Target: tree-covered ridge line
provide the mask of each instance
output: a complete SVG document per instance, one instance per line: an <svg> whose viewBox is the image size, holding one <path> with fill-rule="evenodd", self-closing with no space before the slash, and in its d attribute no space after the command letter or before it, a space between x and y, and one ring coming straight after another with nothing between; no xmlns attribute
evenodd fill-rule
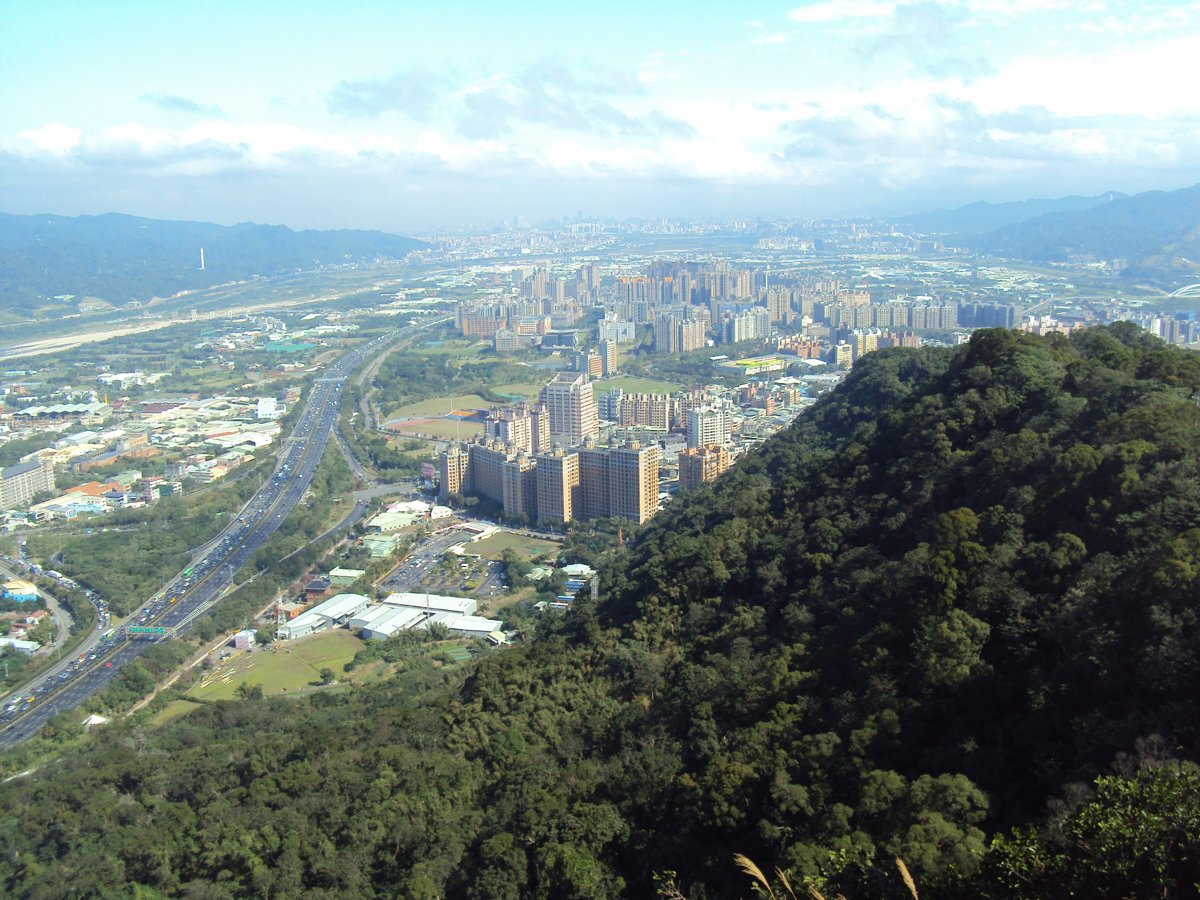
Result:
<svg viewBox="0 0 1200 900"><path fill-rule="evenodd" d="M406 653L397 679L350 694L211 705L163 728L122 727L33 777L0 786L0 856L0 885L13 896L126 895L137 885L172 896L593 897L652 895L666 872L688 897L743 896L748 888L730 859L739 852L829 896L907 896L892 859L902 856L925 897L1054 896L1084 885L1101 897L1184 891L1195 855L1196 837L1169 826L1172 809L1194 818L1200 794L1188 762L1197 760L1197 580L1200 576L1200 358L1118 325L1053 339L987 330L959 349L871 353L836 392L710 487L679 498L601 565L601 600L581 599L567 619L549 619L526 644L454 670ZM1079 847L1105 821L1105 882L1090 877ZM1123 775L1088 792L1118 762ZM1065 816L1050 828L1048 807Z"/></svg>
<svg viewBox="0 0 1200 900"><path fill-rule="evenodd" d="M1195 595L1200 529L1200 490L1197 480L1199 358L1121 326L1048 341L1008 332L983 332L959 352L890 353L867 359L813 414L716 485L710 496L687 499L667 510L613 575L621 580L599 619L647 646L642 666L664 695L656 721L689 748L682 777L696 783L696 811L726 810L724 837L803 872L819 871L831 841L862 861L897 851L920 872L968 869L988 827L1030 820L1065 782L1089 780L1142 737L1159 732L1193 756L1196 674ZM809 822L805 841L792 838L797 803ZM927 782L912 805L919 784L941 778L932 803Z"/></svg>

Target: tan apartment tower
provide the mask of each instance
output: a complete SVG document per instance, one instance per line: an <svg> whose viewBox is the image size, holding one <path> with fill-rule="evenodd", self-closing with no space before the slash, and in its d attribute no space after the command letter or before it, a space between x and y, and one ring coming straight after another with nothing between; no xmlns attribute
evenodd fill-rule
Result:
<svg viewBox="0 0 1200 900"><path fill-rule="evenodd" d="M586 439L599 437L599 423L594 393L586 373L559 372L541 393L540 401L548 409L550 439L566 446L579 446Z"/></svg>
<svg viewBox="0 0 1200 900"><path fill-rule="evenodd" d="M556 448L537 457L537 505L539 522L559 524L566 523L579 516L581 487L580 478L580 459L578 453L564 451L560 448Z"/></svg>
<svg viewBox="0 0 1200 900"><path fill-rule="evenodd" d="M439 499L444 503L452 493L460 495L468 490L469 457L467 451L459 444L453 444L439 454Z"/></svg>
<svg viewBox="0 0 1200 900"><path fill-rule="evenodd" d="M658 510L658 483L659 451L657 446L643 446L636 442L630 442L626 447L618 448L585 447L579 450L582 518L621 516L642 524Z"/></svg>
<svg viewBox="0 0 1200 900"><path fill-rule="evenodd" d="M730 452L724 447L714 444L703 447L686 449L679 453L679 484L681 489L694 490L704 483L713 480L730 467Z"/></svg>

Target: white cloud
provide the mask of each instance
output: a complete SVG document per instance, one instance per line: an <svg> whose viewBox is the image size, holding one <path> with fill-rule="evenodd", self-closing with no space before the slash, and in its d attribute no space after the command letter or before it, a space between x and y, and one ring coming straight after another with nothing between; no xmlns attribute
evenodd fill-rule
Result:
<svg viewBox="0 0 1200 900"><path fill-rule="evenodd" d="M652 149L623 146L603 148L592 145L587 145L575 140L565 139L552 142L545 148L545 161L556 173L569 177L605 176L617 173L628 175L643 176L662 165L663 159L660 153Z"/></svg>
<svg viewBox="0 0 1200 900"><path fill-rule="evenodd" d="M1033 15L1067 11L1074 16L1093 16L1106 12L1112 4L1103 0L816 0L791 10L788 15L792 21L804 24L825 24L854 19L885 18L895 13L899 7L926 5L940 8L944 11L966 13L984 19L1012 20Z"/></svg>
<svg viewBox="0 0 1200 900"><path fill-rule="evenodd" d="M84 129L58 121L0 137L0 149L29 171L70 174L111 184L152 176L214 183L224 174L263 173L260 179L229 177L225 183L372 183L455 190L468 197L477 188L519 196L530 183L583 182L600 197L609 185L660 182L703 191L706 185L749 202L793 189L839 191L939 189L939 179L964 184L1025 184L1030 173L1071 193L1089 177L1126 191L1163 174L1200 168L1200 98L1192 87L1193 60L1200 57L1200 32L1180 27L1159 39L1124 40L1115 33L1082 39L1082 22L1069 14L1036 19L1039 25L1062 24L1016 44L1011 39L1024 25L1006 20L1014 6L994 0L819 0L791 11L791 28L755 27L703 59L682 51L655 51L612 71L548 66L488 75L482 66L454 83L420 123L408 116L301 118L272 108L261 115L285 121L236 121L228 111L200 121L160 118L144 103L136 121ZM946 20L947 54L957 53L965 30L992 21L999 23L975 49L989 57L985 74L909 65L931 54L900 26L917 14L913 7L954 11ZM747 52L747 44L763 46L788 42L827 46L831 54L778 51ZM881 25L901 35L891 56L862 36ZM1067 0L1014 0L1023 15L1053 14ZM838 34L813 37L816 25L845 21Z"/></svg>
<svg viewBox="0 0 1200 900"><path fill-rule="evenodd" d="M77 146L82 136L81 129L59 123L52 123L39 128L25 131L18 134L18 150L22 150L21 143L30 149L60 156L68 153Z"/></svg>
<svg viewBox="0 0 1200 900"><path fill-rule="evenodd" d="M677 68L684 54L677 52L656 51L649 54L637 63L635 78L644 86L677 77Z"/></svg>
<svg viewBox="0 0 1200 900"><path fill-rule="evenodd" d="M972 12L1008 18L1026 16L1031 14L1064 11L1070 11L1076 15L1089 15L1104 11L1109 4L1100 0L1043 0L967 0L961 4Z"/></svg>
<svg viewBox="0 0 1200 900"><path fill-rule="evenodd" d="M333 134L279 123L233 123L219 119L173 129L132 122L90 131L58 123L20 133L11 149L25 156L46 155L100 165L161 166L183 166L194 171L206 160L209 168L225 169L236 167L272 168L285 166L298 157L319 158L326 164L343 164L371 156L397 155L406 151L402 142L390 136L370 132Z"/></svg>
<svg viewBox="0 0 1200 900"><path fill-rule="evenodd" d="M996 110L1035 102L1063 115L1098 115L1135 114L1157 116L1200 112L1200 98L1194 90L1195 60L1200 57L1200 35L1189 34L1174 39L1123 47L1102 54L1084 55L1025 56L998 67L996 74L979 79L966 92L981 108Z"/></svg>
<svg viewBox="0 0 1200 900"><path fill-rule="evenodd" d="M816 0L818 1L790 10L789 17L794 22L812 24L835 22L855 18L871 18L887 16L893 12L898 4L895 0Z"/></svg>
<svg viewBox="0 0 1200 900"><path fill-rule="evenodd" d="M439 161L449 167L459 171L485 168L499 160L515 161L520 159L520 155L507 142L496 140L475 140L448 136L437 131L427 130L418 136L412 148L415 152Z"/></svg>
<svg viewBox="0 0 1200 900"><path fill-rule="evenodd" d="M757 181L776 182L786 173L781 171L773 154L751 149L734 136L717 137L709 135L694 140L666 142L663 147L663 154L677 173L686 177L721 182Z"/></svg>

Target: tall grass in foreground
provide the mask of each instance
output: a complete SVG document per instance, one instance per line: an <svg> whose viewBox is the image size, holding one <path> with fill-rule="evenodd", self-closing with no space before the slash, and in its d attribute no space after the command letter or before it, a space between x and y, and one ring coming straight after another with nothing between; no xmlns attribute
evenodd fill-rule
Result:
<svg viewBox="0 0 1200 900"><path fill-rule="evenodd" d="M772 900L781 900L772 883L755 863L745 855L735 854L733 858L735 863L742 871L756 882L754 886L756 892L764 892ZM918 892L914 881L903 860L897 856L895 862L901 877L913 900L919 900ZM775 877L786 893L786 900L800 900L783 870L776 868L774 872ZM807 884L805 887L809 900L827 900L814 886ZM847 900L844 896L839 894L833 900Z"/></svg>

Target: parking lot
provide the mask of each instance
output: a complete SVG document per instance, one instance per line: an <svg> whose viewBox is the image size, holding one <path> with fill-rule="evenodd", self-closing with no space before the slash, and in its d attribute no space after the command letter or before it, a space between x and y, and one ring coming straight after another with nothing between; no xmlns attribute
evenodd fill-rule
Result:
<svg viewBox="0 0 1200 900"><path fill-rule="evenodd" d="M495 560L477 559L472 555L470 541L474 534L466 529L455 528L443 533L431 535L415 545L408 558L384 578L380 586L389 592L426 592L460 596L470 596L486 601L503 594L506 584L502 564ZM459 557L449 552L451 547L464 544L464 555Z"/></svg>

